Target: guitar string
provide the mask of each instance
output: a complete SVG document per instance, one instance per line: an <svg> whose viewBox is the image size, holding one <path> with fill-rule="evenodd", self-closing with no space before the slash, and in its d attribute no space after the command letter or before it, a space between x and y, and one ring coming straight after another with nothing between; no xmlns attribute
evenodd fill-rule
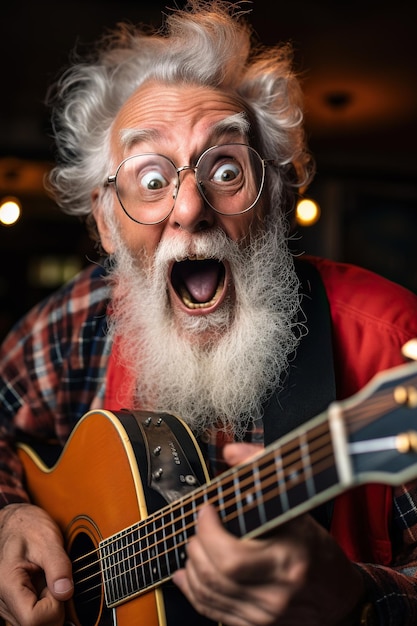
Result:
<svg viewBox="0 0 417 626"><path fill-rule="evenodd" d="M387 393L385 394L376 395L370 399L367 400L366 406L359 411L356 406L355 408L345 410L345 415L349 415L349 420L345 422L345 427L347 432L354 433L375 421L375 417L379 417L386 413L390 409L398 408L397 402L393 399L392 392Z"/></svg>
<svg viewBox="0 0 417 626"><path fill-rule="evenodd" d="M106 578L106 585L111 585L118 581L123 588L121 577L125 577L133 572L135 573L135 581L132 590L126 588L130 585L125 584L125 591L122 590L121 598L130 597L156 584L160 584L166 580L172 575L169 570L164 576L160 575L157 581L155 582L156 567L151 573L151 569L148 576L151 580L147 582L145 574L142 582L139 581L137 570L138 565L143 568L150 567L155 560L163 557L168 558L170 553L174 556L177 551L188 543L188 534L186 534L184 539L163 552L144 561L130 565L130 559L136 558L141 551L141 545L143 538L140 538L130 546L138 545L139 549L136 553L125 556L122 560L112 564L106 568L113 575ZM94 583L94 577L96 581L90 588L83 590L83 594L96 590L100 595L102 590L101 575L100 571L89 577L89 580ZM242 511L246 513L260 502L264 504L279 494L280 490L275 487L275 491L270 492L267 497L263 497L257 501L255 500ZM197 520L193 517L190 522L184 526L185 532L195 528ZM159 539L153 544L152 549L165 541L169 540L169 536L163 539ZM232 520L237 516L233 515L229 515L224 518L226 522ZM126 546L122 545L118 550L122 554L126 552ZM117 573L115 569L123 568L122 572ZM149 552L150 548L145 547L144 551ZM293 483L292 487L297 487L297 482ZM199 507L197 507L195 512L199 512ZM156 531L161 534L161 528ZM192 513L188 513L189 518ZM184 520L188 517L184 515ZM88 579L84 579L80 584ZM128 562L128 568L125 567ZM93 600L90 597L88 601Z"/></svg>
<svg viewBox="0 0 417 626"><path fill-rule="evenodd" d="M298 453L300 448L300 447L295 440L291 440L291 441L280 449L286 454L287 461L289 460L292 464L292 457L289 456L289 450L291 445L295 445L295 454L297 454L296 458L298 461L299 457ZM161 517L171 507L171 512L175 510L175 506L177 503L182 504L183 500L180 500L175 503L157 512L152 516L146 520L142 520L141 524L146 525L144 524L155 517ZM228 472L217 478L212 481L212 482L205 486L206 487L214 486L218 483L220 478L222 483L229 472ZM261 460L266 463L267 456L263 455ZM292 470L297 472L299 469L292 465ZM251 468L243 466L243 470ZM310 444L310 449L313 439L311 437ZM371 415L375 416L375 412L373 410ZM275 446L272 451L273 455L275 452ZM119 540L120 537L116 537L116 541ZM326 423L323 423L323 426L326 426ZM318 429L310 431L314 432ZM283 466L284 471L286 466ZM233 488L233 493L235 491ZM287 451L284 450L287 448ZM188 498L188 496L185 497Z"/></svg>
<svg viewBox="0 0 417 626"><path fill-rule="evenodd" d="M275 459L275 450L272 450L269 454L262 458L264 467L261 466L260 478L264 487L274 486L276 491L268 492L267 498L258 495L258 498L246 504L246 508L242 509L244 513L256 508L260 502L267 502L281 493L286 490L282 487L277 487L275 468L271 466L270 456ZM189 517L194 516L190 523L182 526L182 535L196 526L196 516L202 505L209 503L215 503L217 500L216 493L212 493L207 499L208 492L218 492L218 488L216 488L220 478L224 479L224 474L205 486L199 492L205 494L199 497L204 501L195 509L195 515L188 510L182 517L177 518L177 521L185 520ZM253 463L249 463L245 468L239 468L240 472L234 472L228 473L229 483L226 480L227 488L222 490L222 496L225 503L222 508L226 510L228 505L234 501L236 491L233 485L233 479L240 473L247 476L241 483L242 488L253 483ZM181 500L174 503L160 510L142 522L135 525L135 529L145 528L159 520L163 520L168 515L172 516L172 512L187 506L188 500L192 500L192 493L191 496L186 496ZM301 464L298 453L299 449L296 445L296 441L292 441L285 447L290 449L286 452L287 463L287 467L291 469L293 474L299 471ZM172 529L172 520L169 520L167 524L161 526L147 535L142 536L138 539L129 544L116 549L123 554L127 548L137 545L140 549L141 544L150 537L153 538L157 533L161 534L168 528ZM167 536L153 544L146 546L145 550L149 553L152 549L157 548L162 541L167 541L176 535L172 534ZM99 554L99 548L75 560L74 563L78 563L95 554ZM186 545L188 538L186 534L186 539L178 543L166 552L172 552ZM101 578L100 571L77 581L77 584L81 584L89 580L94 576ZM80 572L91 567L97 567L97 562L91 563L90 561L84 568L80 568L74 572L74 577ZM232 513L222 518L225 523L232 521L237 517ZM156 557L154 557L140 564L143 567L150 564ZM123 560L117 563L120 566L134 556L130 555ZM112 540L112 544L117 546L120 541L120 534L116 539ZM293 480L291 488L302 482L301 480ZM330 440L327 436L327 448L330 448ZM102 587L99 581L94 588ZM291 459L292 465L288 465L288 457ZM132 533L131 528L127 530L127 535ZM87 589L82 592L87 594L91 589ZM122 573L125 574L131 570L127 570ZM293 462L294 457L298 465ZM158 556L164 556L164 552L160 554ZM285 465L283 467L285 471Z"/></svg>
<svg viewBox="0 0 417 626"><path fill-rule="evenodd" d="M279 448L275 447L260 460L265 467L256 465L257 461L249 463L243 466L227 472L206 485L200 490L202 502L195 510L196 514L204 504L219 502L216 494L209 495L211 491L218 493L218 486L230 479L232 484L226 490L222 490L222 500L226 503L219 507L219 512L225 513L229 502L228 497L236 498L236 491L232 481L243 475L249 474L241 483L241 489L253 484L253 469L261 470L258 474L264 488L278 484L275 470L268 475L268 468L271 463L270 456L276 461L276 454L281 452L283 462L280 469L281 473L293 477L289 488L291 489L303 482L300 477L306 473L298 453L300 448L295 438ZM185 506L190 499L189 495L162 509L129 529L124 537L128 537L134 527L137 531L153 522L160 520L165 524L148 534L143 536L131 543L118 548L117 551L122 553L138 544L139 548L141 543L151 537L163 533L163 539L157 541L153 544L146 546L146 550L150 555L150 550L157 548L160 543L170 540L175 534L165 536L165 530L174 526L171 518L167 523L163 520L169 515ZM317 450L327 452L331 442L328 430L320 440L316 437L321 428L327 427L327 420L308 433L309 438L315 432L314 437L308 440L309 448L314 441L316 446L311 449L312 464L311 462L312 476L316 475L332 465L333 455L321 457L317 454ZM290 480L286 480L286 486L282 485L268 492L268 498L248 499L239 513L225 514L222 519L224 523L234 521L241 514L247 514L251 509L255 509L260 504L282 495L286 490ZM346 410L350 415L352 427L352 431L357 430L363 422L368 422L371 416L375 419L375 406L368 411L359 411L355 408ZM165 556L170 552L176 551L188 542L184 540L158 555L160 557ZM84 555L73 562L78 564L83 560L100 553L99 549L95 549L88 555ZM89 562L86 566L76 570L76 575L93 566L97 566L97 562ZM111 538L107 545L116 545L120 542L121 536L120 533L115 539ZM196 522L195 517L189 524L182 529L184 533L195 526ZM99 572L80 580L79 584L89 580L94 577L101 576ZM380 394L378 402L374 402L381 410L381 402L384 398L384 394ZM140 563L142 567L150 564L156 557L152 557L149 561ZM135 555L131 555L123 559L129 562ZM123 564L122 560L116 563L120 568ZM192 514L188 512L184 519ZM88 589L82 593L89 593ZM191 494L191 499L196 497ZM300 478L295 480L296 475ZM296 463L293 462L296 456ZM176 520L181 521L181 517ZM316 453L314 458L315 447ZM110 569L114 568L114 564Z"/></svg>
<svg viewBox="0 0 417 626"><path fill-rule="evenodd" d="M149 523L150 519L155 518L154 520L162 517L167 515L167 510L171 509L171 514L172 516L173 507L168 507L166 507L152 516L152 517L147 519L147 520L142 521L140 525L144 526L149 525ZM209 483L206 487L205 491L208 491L210 487L214 486L213 483ZM271 497L276 497L276 495L280 493L279 491L278 491L271 494ZM156 530L160 533L163 532L164 528L163 526ZM115 543L119 541L120 541L120 534L114 541ZM146 535L145 537L141 537L138 541L138 543L143 540L147 538ZM125 549L129 546L124 546L123 545L122 550L127 550ZM233 496L234 498L235 491L232 487ZM169 536L164 538L165 541L171 537ZM295 442L291 442L286 446L290 445ZM265 457L261 460L266 461L266 457ZM375 412L371 412L373 413L373 417L375 417ZM172 527L172 520L169 525ZM178 550L178 545L174 548ZM352 412L353 418L354 416L354 412ZM152 535L155 534L154 530L152 534ZM246 469L251 469L248 467L246 467ZM161 542L156 542L158 543L154 545L159 545L157 544ZM147 547L148 552L149 551L149 547ZM275 479L275 473L274 475L274 481ZM227 518L225 521L229 521ZM151 546L152 549L155 546ZM282 449L283 449L284 452L284 446ZM192 528L193 524L191 524ZM189 526L186 528L189 528L190 524ZM257 504L256 501L255 504ZM358 416L359 418L359 413ZM205 503L204 501L203 504ZM119 550L120 552L120 547ZM120 567L120 562L119 565Z"/></svg>
<svg viewBox="0 0 417 626"><path fill-rule="evenodd" d="M285 490L282 486L277 488L276 479L276 475L275 471L270 474L267 482L264 477L269 475L265 473L265 469L268 471L268 467L266 467L259 477L263 480L263 484L267 486L274 485L275 490L268 492L268 497L264 496L246 503L240 513L247 514L251 509L255 509L260 503L264 504L278 495L281 495ZM234 501L235 495L235 490L232 484L228 489L224 491L224 497L227 498L228 494L232 498L229 502L225 499L225 504L222 508L226 510L229 503ZM158 559L165 554L165 556L170 552L176 551L187 543L188 536L186 534L186 539L176 544L167 551L158 555ZM175 535L168 535L163 538L152 545L146 546L146 550L149 554L149 550L158 546L162 541L166 541ZM194 528L196 524L196 517L193 517L190 523L182 527L183 534L187 532L190 528ZM232 521L238 517L234 512L223 517L223 521L226 523ZM169 521L164 528L164 526L159 527L156 532L160 534L163 533L165 527L172 528L172 521ZM323 458L320 471L322 471L333 464L332 457L327 457L331 462L329 466L329 462L323 464ZM148 537L144 536L130 544L130 548L136 544L140 547L141 543ZM292 479L291 489L304 482L301 479ZM299 473L300 463L296 465L294 463L291 467L293 474ZM144 562L142 561L140 565L144 567L151 564L155 557L153 557L149 560ZM215 503L217 500L216 496L204 501L204 497L202 504L209 503L207 502ZM242 482L242 487L249 481L250 485L253 479L249 477ZM119 552L125 552L128 546L129 545L125 545L118 549ZM162 518L167 515L167 509L165 508L159 517ZM211 482L204 491L213 491ZM124 559L125 563L134 557L136 555L131 555ZM184 516L184 520L192 514L189 512ZM117 563L119 568L123 564L123 560ZM123 573L125 575L131 571L126 569ZM95 575L101 578L100 571ZM149 517L145 524L145 525L149 525ZM101 582L95 586L101 588ZM155 531L153 531L149 536L155 535ZM200 507L198 506L195 512L197 513ZM249 466L245 470L251 471ZM89 593L88 589L82 593ZM115 543L121 539L119 537L114 543ZM263 460L267 463L267 457ZM84 581L78 581L81 583L88 579L84 579ZM149 584L144 586L145 588L149 586ZM112 570L114 566L109 568ZM324 462L327 460L324 457Z"/></svg>
<svg viewBox="0 0 417 626"><path fill-rule="evenodd" d="M163 513L170 509L174 512L176 508L181 508L184 501L192 498L198 490L201 494L201 492L211 486L217 485L217 483L222 482L226 479L227 475L239 473L232 469L215 478L206 485L203 485L202 488L198 489L191 494L177 500L173 503L164 507L165 508L159 510L144 520L142 520L131 526L130 528L138 527L146 524L157 517L162 517ZM285 450L291 446L295 446L295 454L300 449L295 440L291 440L287 445L282 447L281 451L285 453ZM97 552L96 548L93 552L84 555L74 560L74 563L78 563L80 559L87 558L92 554ZM114 541L116 543L120 538L118 533L116 537ZM250 466L243 466L242 469L250 469ZM263 456L261 460L266 460L267 456ZM249 465L253 465L249 461ZM299 456L296 457L298 460ZM111 541L112 537L109 538ZM286 454L288 455L288 450Z"/></svg>

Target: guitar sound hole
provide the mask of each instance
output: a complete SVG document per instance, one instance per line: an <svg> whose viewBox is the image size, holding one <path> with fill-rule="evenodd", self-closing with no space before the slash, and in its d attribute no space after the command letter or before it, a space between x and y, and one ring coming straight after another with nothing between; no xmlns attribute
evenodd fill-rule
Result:
<svg viewBox="0 0 417 626"><path fill-rule="evenodd" d="M77 617L82 626L88 626L112 624L111 613L106 611L99 619L103 606L102 580L100 566L96 546L88 535L84 533L79 533L75 538L71 546L70 555L73 565L74 592L73 603Z"/></svg>

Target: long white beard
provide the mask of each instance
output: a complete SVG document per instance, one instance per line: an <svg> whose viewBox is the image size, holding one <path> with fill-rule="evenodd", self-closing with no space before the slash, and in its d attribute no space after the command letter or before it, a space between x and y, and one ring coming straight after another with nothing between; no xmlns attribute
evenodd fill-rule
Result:
<svg viewBox="0 0 417 626"><path fill-rule="evenodd" d="M282 230L277 226L253 240L247 248L227 239L222 231L199 235L193 243L193 253L228 260L232 271L237 300L225 301L217 312L204 316L173 315L167 291L167 267L172 260L187 257L187 250L181 242L161 242L150 270L145 270L130 254L116 232L117 250L110 276L113 286L113 317L110 331L120 339L125 367L129 367L136 382L135 407L171 412L183 418L197 435L219 422L238 439L242 438L251 422L261 416L263 403L279 383L281 375L288 367L288 358L299 342L300 330L294 320L299 307L298 281ZM208 345L194 340L192 336L208 329L214 332L214 340Z"/></svg>

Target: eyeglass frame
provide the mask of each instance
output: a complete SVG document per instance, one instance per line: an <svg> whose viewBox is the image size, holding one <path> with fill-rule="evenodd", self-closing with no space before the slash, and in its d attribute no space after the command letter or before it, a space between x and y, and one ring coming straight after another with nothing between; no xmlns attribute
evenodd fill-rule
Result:
<svg viewBox="0 0 417 626"><path fill-rule="evenodd" d="M127 157L120 162L116 169L115 174L108 176L104 186L107 187L113 184L115 189L118 200L125 214L133 221L138 224L148 226L157 225L165 221L170 216L174 209L181 182L180 173L184 171L190 170L194 171L197 188L203 200L213 210L218 214L232 217L245 214L256 205L263 191L265 182L266 165L276 165L275 159L263 159L260 155L257 150L248 144L237 142L232 142L224 144L217 144L209 147L200 154L195 165L186 165L177 167L171 158L163 154L155 152L138 153ZM197 171L202 159L213 150L223 146L241 146L247 148L257 156L262 166L262 178L256 198L251 205L242 211L231 213L226 213L218 210L207 199L202 189L202 185L197 176ZM120 170L125 163L130 160L140 156L149 156L158 156L166 159L173 167L176 173L177 179L177 183L175 187L172 207L164 217L156 221L150 222L143 222L131 216L124 206L118 190L117 181L117 176Z"/></svg>

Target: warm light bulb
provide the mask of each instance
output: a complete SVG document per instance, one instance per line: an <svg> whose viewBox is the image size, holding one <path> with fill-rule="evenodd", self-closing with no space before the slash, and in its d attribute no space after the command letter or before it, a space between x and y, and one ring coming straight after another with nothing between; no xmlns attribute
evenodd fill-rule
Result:
<svg viewBox="0 0 417 626"><path fill-rule="evenodd" d="M298 203L296 209L296 219L299 224L303 226L310 226L317 222L320 216L320 209L317 203L313 200L306 198L302 198Z"/></svg>
<svg viewBox="0 0 417 626"><path fill-rule="evenodd" d="M20 204L18 200L14 198L5 198L0 205L0 223L7 226L12 225L18 220L20 216L21 210Z"/></svg>

